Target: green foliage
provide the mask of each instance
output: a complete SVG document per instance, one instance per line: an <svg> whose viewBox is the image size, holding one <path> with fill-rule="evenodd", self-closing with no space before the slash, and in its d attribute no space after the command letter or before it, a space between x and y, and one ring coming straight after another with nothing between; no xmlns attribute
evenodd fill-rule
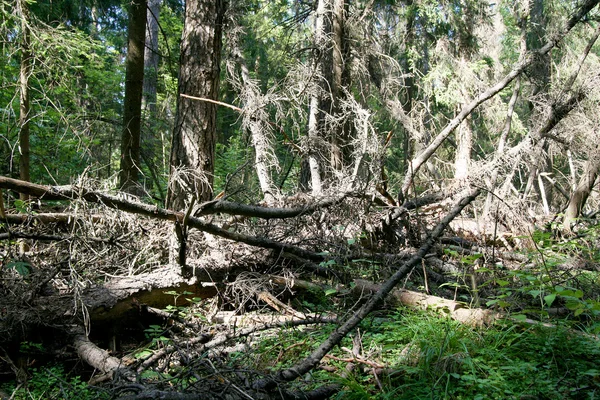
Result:
<svg viewBox="0 0 600 400"><path fill-rule="evenodd" d="M578 323L579 327L594 333L600 332L600 299L598 295L598 288L600 284L600 274L593 271L582 271L571 265L579 263L598 263L598 253L594 244L598 241L599 226L591 226L581 230L579 237L563 239L558 237L551 231L534 231L531 236L537 248L528 255L533 262L519 269L503 270L492 268L480 268L476 272L490 278L479 287L485 290L489 300L485 303L489 307L497 307L517 314L517 318L525 318L525 314L537 318L549 318L557 310L567 310L566 321Z"/></svg>
<svg viewBox="0 0 600 400"><path fill-rule="evenodd" d="M31 266L28 262L20 261L11 261L5 264L4 268L8 270L13 270L19 274L20 275L24 277L30 274L31 270Z"/></svg>
<svg viewBox="0 0 600 400"><path fill-rule="evenodd" d="M518 398L528 397L557 399L568 398L584 398L600 393L600 385L597 380L599 373L595 360L600 354L600 348L595 340L564 328L552 328L532 327L526 330L514 325L500 325L483 330L474 329L453 321L422 313L401 312L392 315L388 318L374 320L362 338L364 349L378 348L381 360L391 364L392 372L380 379L383 390L377 389L374 381L362 382L358 391L355 377L343 382L349 386L338 398L410 399L441 398L470 399L474 398L489 399Z"/></svg>
<svg viewBox="0 0 600 400"><path fill-rule="evenodd" d="M110 394L103 390L89 386L78 376L69 376L60 365L44 368L32 370L32 375L25 386L12 383L1 386L6 393L11 393L11 399L19 400L42 399L58 399L81 400L110 399Z"/></svg>
<svg viewBox="0 0 600 400"><path fill-rule="evenodd" d="M217 160L215 168L214 192L218 193L227 189L229 193L234 192L239 189L244 188L245 195L258 194L258 181L254 174L252 168L245 168L247 160L251 153L245 138L240 135L236 135L229 138L227 145L218 143L216 149L216 154Z"/></svg>

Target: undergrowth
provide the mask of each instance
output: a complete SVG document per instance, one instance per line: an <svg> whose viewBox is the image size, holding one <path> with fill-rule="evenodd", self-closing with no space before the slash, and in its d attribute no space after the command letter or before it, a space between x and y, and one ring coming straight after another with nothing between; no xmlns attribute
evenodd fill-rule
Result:
<svg viewBox="0 0 600 400"><path fill-rule="evenodd" d="M600 275L591 269L564 268L575 257L582 263L597 263L600 259L595 247L599 228L586 235L564 240L542 232L532 235L537 247L528 254L528 262L511 268L488 262L483 255L454 256L479 283L476 289L482 304L495 308L511 318L484 328L474 328L426 311L413 311L406 309L380 310L367 318L353 335L344 339L322 362L321 367L294 383L301 389L312 389L328 383L340 383L343 389L336 395L337 399L592 399L600 397L600 341L596 335L600 330ZM231 372L245 370L263 374L289 367L308 356L335 329L332 324L263 331L246 344L252 349L229 352L221 365ZM80 378L66 373L62 367L56 365L32 371L27 385L6 384L1 388L15 399L86 399L108 398L108 393L86 385ZM152 379L186 387L201 379L199 371L209 354L205 353L186 365L177 365L152 375ZM347 306L339 303L345 295L335 290L302 301L296 299L295 307L314 312L347 312ZM143 349L147 355L171 342L171 338L165 337L166 327L153 325L146 330L149 342ZM469 284L463 284L457 298L470 302ZM182 318L192 318L195 314L184 308L169 308L169 312L177 311ZM207 376L220 376L209 359ZM560 308L566 313L557 318L552 311ZM524 322L525 316L548 324ZM354 364L354 369L348 373L348 364ZM196 367L194 375L185 371Z"/></svg>

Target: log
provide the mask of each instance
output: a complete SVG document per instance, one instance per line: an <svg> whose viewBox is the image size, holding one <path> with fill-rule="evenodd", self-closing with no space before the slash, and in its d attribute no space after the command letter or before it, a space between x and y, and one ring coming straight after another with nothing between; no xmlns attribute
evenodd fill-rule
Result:
<svg viewBox="0 0 600 400"><path fill-rule="evenodd" d="M253 387L260 390L274 387L278 381L292 381L302 376L317 366L320 361L349 333L356 328L367 315L373 310L380 301L384 300L397 284L409 274L421 261L438 240L451 221L461 213L463 209L473 201L481 193L481 189L477 188L467 193L438 224L416 254L396 271L367 302L340 326L316 349L307 357L289 368L283 369L276 373L274 377L267 377L254 383Z"/></svg>
<svg viewBox="0 0 600 400"><path fill-rule="evenodd" d="M459 322L476 327L481 327L488 326L504 316L496 311L478 308L473 309L469 308L466 304L436 296L428 295L421 293L404 289L394 289L385 300L394 305L403 305L423 310L429 309L451 318ZM381 285L376 284L366 280L356 279L353 291L355 295L360 296L375 293L381 289Z"/></svg>
<svg viewBox="0 0 600 400"><path fill-rule="evenodd" d="M123 361L109 354L109 352L100 348L90 341L86 335L80 329L75 332L73 340L73 344L79 357L88 364L104 374L108 374L111 378L118 371L122 376L131 381L135 380L135 373L128 368L123 362Z"/></svg>

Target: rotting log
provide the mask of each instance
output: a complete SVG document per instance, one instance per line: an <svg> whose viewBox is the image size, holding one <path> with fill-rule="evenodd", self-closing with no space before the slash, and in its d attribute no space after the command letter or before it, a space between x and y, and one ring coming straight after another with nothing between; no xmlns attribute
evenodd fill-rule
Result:
<svg viewBox="0 0 600 400"><path fill-rule="evenodd" d="M107 374L110 378L117 372L128 380L133 381L135 378L135 374L125 365L121 359L111 356L109 352L100 348L90 341L87 336L83 332L79 331L80 332L74 332L73 344L79 357L88 364L104 374Z"/></svg>
<svg viewBox="0 0 600 400"><path fill-rule="evenodd" d="M423 310L429 309L451 318L462 323L477 327L481 327L488 326L504 316L496 311L478 308L469 308L466 304L456 301L447 299L440 297L403 289L394 289L385 300L393 305L403 305ZM375 293L381 289L381 285L376 284L365 280L358 279L354 281L356 285L353 289L354 294L362 296Z"/></svg>
<svg viewBox="0 0 600 400"><path fill-rule="evenodd" d="M139 305L147 306L162 309L169 305L179 306L189 304L186 299L192 297L207 298L215 296L218 289L214 286L203 286L191 280L186 280L173 268L165 267L147 274L143 274L130 277L122 277L114 278L103 285L89 289L83 293L83 301L88 309L92 322L100 322L118 319ZM176 297L166 292L189 293L188 295Z"/></svg>

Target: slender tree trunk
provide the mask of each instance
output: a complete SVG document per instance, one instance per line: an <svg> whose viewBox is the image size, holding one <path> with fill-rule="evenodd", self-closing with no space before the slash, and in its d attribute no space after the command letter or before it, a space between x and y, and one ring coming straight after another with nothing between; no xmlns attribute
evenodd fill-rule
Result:
<svg viewBox="0 0 600 400"><path fill-rule="evenodd" d="M128 48L126 62L126 74L124 108L123 127L121 145L121 167L119 183L122 190L139 194L138 185L140 166L141 109L142 103L144 72L144 58L147 0L133 0L130 5L128 36Z"/></svg>
<svg viewBox="0 0 600 400"><path fill-rule="evenodd" d="M572 194L564 214L563 225L564 232L571 232L571 225L581 214L583 208L597 180L600 169L600 154L596 148L596 151L588 160L585 164L583 173L575 190Z"/></svg>
<svg viewBox="0 0 600 400"><path fill-rule="evenodd" d="M535 187L544 207L544 212L549 215L549 208L552 203L552 187L545 188L540 182L540 173L552 174L553 170L553 164L551 156L549 154L549 142L545 141L542 146L538 146L537 151L532 154L530 168L530 174L524 195L526 196L531 188ZM526 42L527 50L534 51L541 48L545 41L547 21L544 11L544 0L525 0L529 11L529 25L527 31ZM532 94L535 97L547 97L551 73L550 62L550 54L548 53L536 58L530 68L530 77L533 83ZM533 120L536 120L535 115L542 111L535 110L534 103L529 102L529 108L534 116Z"/></svg>
<svg viewBox="0 0 600 400"><path fill-rule="evenodd" d="M19 148L20 152L19 167L19 175L21 180L26 181L30 181L30 106L29 79L32 72L32 55L30 45L29 11L26 0L17 0L17 6L19 15L21 19L21 54L20 77L20 108L19 123L20 127L19 136ZM28 200L29 197L25 194L20 194L21 200Z"/></svg>
<svg viewBox="0 0 600 400"><path fill-rule="evenodd" d="M147 110L152 119L156 109L157 93L157 81L159 61L158 45L159 23L161 0L148 0L147 21L147 25L145 41L144 62L143 97L143 109Z"/></svg>
<svg viewBox="0 0 600 400"><path fill-rule="evenodd" d="M240 48L236 47L234 51L240 69L241 81L235 86L240 86L240 96L244 102L243 119L243 124L250 132L255 154L255 167L264 200L267 204L273 204L275 200L279 195L279 191L277 187L273 182L269 166L277 162L276 157L272 156L273 150L270 141L270 128L268 124L268 115L264 109L265 105L264 97L261 93L258 83L252 79Z"/></svg>
<svg viewBox="0 0 600 400"><path fill-rule="evenodd" d="M159 36L159 23L161 0L148 0L146 38L145 36L144 69L142 109L144 113L145 128L142 134L141 153L141 159L149 170L153 181L160 198L163 202L166 198L165 192L158 175L165 171L160 169L164 160L160 159L161 152L157 150L164 146L161 140L160 124L157 123L158 118L157 111L157 91L159 60L159 46L158 42Z"/></svg>
<svg viewBox="0 0 600 400"><path fill-rule="evenodd" d="M495 156L495 160L497 160L503 155L507 140L511 129L514 110L519 95L521 78L516 78L513 93L509 102L504 127L498 142ZM497 168L492 171L489 187L490 189L487 195L482 216L484 221L488 218L493 200L493 191L496 187L498 176L498 170Z"/></svg>
<svg viewBox="0 0 600 400"><path fill-rule="evenodd" d="M171 168L169 189L167 197L167 207L176 210L185 209L187 200L193 197L200 201L212 199L213 187L214 158L216 139L216 105L210 102L199 101L179 96L177 100L177 109L173 134L170 164ZM208 99L216 100L218 95L222 41L222 34L225 5L225 0L191 0L186 3L185 21L181 47L179 82L178 93Z"/></svg>
<svg viewBox="0 0 600 400"><path fill-rule="evenodd" d="M332 66L331 93L332 106L331 111L334 116L333 120L338 120L335 117L339 115L341 110L340 103L342 92L342 78L344 70L343 50L344 46L344 0L333 0L332 17ZM343 148L347 145L346 140L343 136L344 124L336 121L331 128L331 150L330 159L331 167L335 170L341 170L345 164Z"/></svg>
<svg viewBox="0 0 600 400"><path fill-rule="evenodd" d="M469 174L469 167L471 160L471 156L473 133L470 123L471 123L470 118L468 118L463 121L458 130L457 139L457 146L455 160L455 169L454 178L459 181L467 179Z"/></svg>
<svg viewBox="0 0 600 400"><path fill-rule="evenodd" d="M313 91L310 102L308 126L308 166L309 166L313 195L319 195L322 191L322 178L321 180L322 167L319 160L320 156L319 152L320 148L319 143L322 139L320 129L323 125L323 114L320 108L324 89L324 79L322 58L324 57L325 47L325 19L327 0L318 0L316 12L314 34L314 43L316 56L313 61L313 67L315 71L315 82L313 82Z"/></svg>

